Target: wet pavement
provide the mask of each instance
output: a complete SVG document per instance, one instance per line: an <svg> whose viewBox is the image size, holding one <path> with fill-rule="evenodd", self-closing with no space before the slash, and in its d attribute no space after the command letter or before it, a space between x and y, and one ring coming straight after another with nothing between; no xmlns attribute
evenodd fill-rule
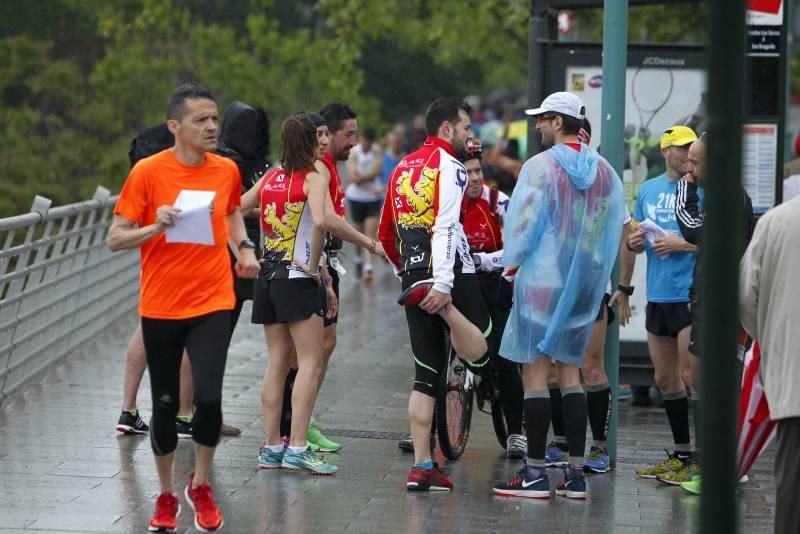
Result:
<svg viewBox="0 0 800 534"><path fill-rule="evenodd" d="M262 437L259 388L267 357L261 327L249 325L247 307L232 344L225 379L223 409L226 422L243 428L242 436L221 440L211 480L226 521L222 531L235 533L378 532L582 532L637 533L688 532L697 530L700 500L675 487L635 477L634 468L660 460L671 439L663 409L621 406L618 468L612 474L590 476L588 502L574 502L559 498L544 502L496 497L490 493L492 483L507 479L520 464L506 459L493 434L490 417L475 410L468 448L460 460L451 463L436 455L456 484L452 493L408 494L405 489L406 472L413 458L399 451L395 442L407 429L406 405L413 375L407 329L402 311L394 302L399 285L383 268L370 288L347 280L343 283L338 345L315 411L320 426L345 447L327 459L341 468L336 477L316 478L289 472L258 470L256 456ZM0 407L0 532L145 532L159 487L147 436L120 436L113 430L120 410L124 353L136 319L130 316L100 340L51 370L46 377L6 400ZM774 509L773 447L756 464L748 482L739 486L741 532L771 532ZM180 440L176 455L176 490L182 492L192 465L193 451L190 440ZM147 376L140 391L139 407L146 420L151 412ZM194 532L188 505L179 516L179 532ZM549 469L552 488L558 483L558 471Z"/></svg>

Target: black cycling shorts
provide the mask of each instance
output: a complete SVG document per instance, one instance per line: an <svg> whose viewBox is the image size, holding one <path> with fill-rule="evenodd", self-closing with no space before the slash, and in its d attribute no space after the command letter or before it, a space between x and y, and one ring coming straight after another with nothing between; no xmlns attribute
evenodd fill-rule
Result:
<svg viewBox="0 0 800 534"><path fill-rule="evenodd" d="M365 202L361 202L350 200L348 200L350 214L352 219L356 223L361 223L370 217L379 217L382 205L383 205L383 200Z"/></svg>
<svg viewBox="0 0 800 534"><path fill-rule="evenodd" d="M648 302L646 309L646 330L654 335L674 338L678 336L679 332L692 325L692 316L688 308L688 302L667 303L653 302Z"/></svg>
<svg viewBox="0 0 800 534"><path fill-rule="evenodd" d="M254 300L252 310L251 322L255 324L272 324L293 322L307 319L314 314L325 317L327 310L327 299L325 289L309 278L280 279L266 280L262 276L255 285Z"/></svg>
<svg viewBox="0 0 800 534"><path fill-rule="evenodd" d="M430 396L434 396L441 377L440 373L445 371L446 360L445 345L445 322L436 314L429 314L417 305L412 305L405 308L412 350L415 363L415 377L413 389ZM477 275L456 273L451 294L453 305L488 338L492 330L492 322L485 302ZM414 282L432 277L429 273L422 271L408 273L402 277L402 286L404 290Z"/></svg>
<svg viewBox="0 0 800 534"><path fill-rule="evenodd" d="M336 296L337 302L339 302L339 306L341 306L339 296L340 294L339 289L340 281L338 272L329 265L329 273L332 279L332 287L334 292ZM338 322L338 307L337 312L332 318L327 318L327 316L323 316L324 327L332 326Z"/></svg>

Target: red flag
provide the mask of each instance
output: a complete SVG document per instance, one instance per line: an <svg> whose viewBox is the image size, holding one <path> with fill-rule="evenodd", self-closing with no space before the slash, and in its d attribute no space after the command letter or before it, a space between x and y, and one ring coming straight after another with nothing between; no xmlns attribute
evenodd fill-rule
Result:
<svg viewBox="0 0 800 534"><path fill-rule="evenodd" d="M741 479L750 469L757 458L773 438L775 434L776 422L771 420L767 400L762 387L759 376L760 364L760 349L757 343L753 343L753 347L747 353L745 357L745 370L743 378L739 409L737 459L738 471L737 478Z"/></svg>

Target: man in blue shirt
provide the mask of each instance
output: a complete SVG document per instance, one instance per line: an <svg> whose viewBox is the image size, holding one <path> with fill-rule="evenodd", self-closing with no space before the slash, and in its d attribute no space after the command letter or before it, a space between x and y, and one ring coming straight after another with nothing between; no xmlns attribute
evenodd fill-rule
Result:
<svg viewBox="0 0 800 534"><path fill-rule="evenodd" d="M660 140L661 151L666 163L666 173L641 184L634 209L634 219L641 222L648 219L666 231L666 235L650 240L641 228L631 235L627 244L629 249L647 254L647 294L646 323L648 347L655 371L655 381L662 394L675 445L675 452L658 464L636 470L640 477L657 479L673 485L671 473L681 472L681 479L690 479L698 470L691 447L688 412L688 399L682 373L688 370L689 354L688 349L692 318L689 309L689 292L692 285L696 246L683 239L675 212L676 195L679 180L687 171L689 146L698 138L688 126L674 126L664 132ZM702 204L703 192L700 188L697 193Z"/></svg>

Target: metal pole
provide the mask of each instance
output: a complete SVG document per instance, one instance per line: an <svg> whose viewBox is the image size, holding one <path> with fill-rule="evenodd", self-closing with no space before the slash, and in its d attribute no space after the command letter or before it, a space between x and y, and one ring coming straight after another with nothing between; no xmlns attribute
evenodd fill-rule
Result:
<svg viewBox="0 0 800 534"><path fill-rule="evenodd" d="M549 0L531 0L530 7L530 14L528 28L528 89L527 94L529 107L538 107L546 96L545 92L546 68L546 42L549 37L548 28L548 16ZM542 150L538 133L535 128L536 120L528 120L527 159L538 153Z"/></svg>
<svg viewBox="0 0 800 534"><path fill-rule="evenodd" d="M702 266L700 288L702 328L699 339L702 365L701 388L702 393L701 414L704 450L709 451L703 458L700 532L732 534L737 531L736 470L737 365L735 360L738 319L738 265L743 236L735 230L742 229L743 208L741 179L742 171L742 128L744 111L745 19L745 0L709 0L707 17L708 119L710 136L706 149L707 172L704 201L705 219L701 258Z"/></svg>
<svg viewBox="0 0 800 534"><path fill-rule="evenodd" d="M602 119L602 127L601 152L621 178L623 171L624 145L623 141L626 83L627 52L628 0L606 0L604 9L602 74L603 78L602 103L601 111ZM619 324L616 320L608 327L605 348L605 368L612 394L611 418L608 431L607 448L612 465L616 463L617 441L617 398L619 387ZM612 275L612 288L619 284L620 274L619 257L617 259Z"/></svg>

